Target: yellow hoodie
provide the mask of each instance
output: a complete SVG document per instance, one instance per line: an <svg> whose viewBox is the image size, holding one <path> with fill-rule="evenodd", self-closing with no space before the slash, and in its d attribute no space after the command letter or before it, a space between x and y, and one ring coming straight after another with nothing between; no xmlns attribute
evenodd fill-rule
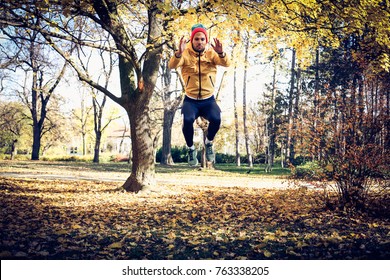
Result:
<svg viewBox="0 0 390 280"><path fill-rule="evenodd" d="M217 65L228 67L230 65L230 61L226 54L222 58L215 52L213 48L209 48L200 54L193 50L191 42L190 41L187 45L180 58L178 58L174 55L170 60L168 65L170 69L179 68L181 67L181 74L185 84L185 91L187 96L194 99L205 99L210 97L214 94L214 90L217 70Z"/></svg>

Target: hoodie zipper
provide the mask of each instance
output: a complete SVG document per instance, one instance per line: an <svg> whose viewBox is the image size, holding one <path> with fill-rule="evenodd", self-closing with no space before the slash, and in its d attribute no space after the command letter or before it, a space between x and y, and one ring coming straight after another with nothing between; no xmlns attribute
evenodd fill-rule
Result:
<svg viewBox="0 0 390 280"><path fill-rule="evenodd" d="M201 88L202 90L201 83L201 63L200 54L199 52L198 60L198 64L199 80L199 88L198 99L201 99Z"/></svg>

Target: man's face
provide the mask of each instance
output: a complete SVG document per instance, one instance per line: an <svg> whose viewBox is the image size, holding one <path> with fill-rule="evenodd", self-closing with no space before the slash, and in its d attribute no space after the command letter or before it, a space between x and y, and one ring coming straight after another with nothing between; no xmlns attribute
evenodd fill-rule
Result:
<svg viewBox="0 0 390 280"><path fill-rule="evenodd" d="M202 32L198 32L194 35L193 39L192 44L194 50L198 52L202 52L205 50L206 44L206 37L204 33Z"/></svg>

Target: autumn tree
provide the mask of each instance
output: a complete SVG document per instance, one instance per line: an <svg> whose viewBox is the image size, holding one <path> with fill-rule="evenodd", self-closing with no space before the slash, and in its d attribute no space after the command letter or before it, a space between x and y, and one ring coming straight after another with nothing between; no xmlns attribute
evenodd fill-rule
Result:
<svg viewBox="0 0 390 280"><path fill-rule="evenodd" d="M283 21L284 29L299 34L306 33L312 41L315 54L315 70L312 78L314 85L311 98L315 112L308 115L312 120L311 139L313 148L309 149L320 162L329 177L335 181L340 205L344 207L363 207L367 193L374 186L388 187L388 168L389 157L382 152L388 150L388 146L383 146L387 130L385 124L389 121L387 100L388 90L384 88L389 69L389 23L388 19L389 5L382 1L348 2L325 1L318 3L311 3L307 1L296 1L294 2L284 2L280 7L289 21ZM294 109L290 108L293 115ZM276 2L272 4L276 8ZM297 68L297 78L299 73Z"/></svg>
<svg viewBox="0 0 390 280"><path fill-rule="evenodd" d="M332 168L330 174L335 181L339 195L339 202L341 206L364 207L368 192L375 186L388 188L389 161L388 148L384 136L388 134L388 129L385 124L388 123L389 115L388 91L389 51L390 34L388 30L389 22L386 18L390 11L390 7L381 1L373 1L369 3L359 3L356 7L345 2L343 6L344 13L333 15L337 17L340 25L348 23L348 27L334 32L340 40L340 46L322 54L325 66L328 70L330 77L326 92L326 101L332 108L332 115L328 117L332 126L327 128L329 138L326 139L326 146L325 159L320 162L330 164Z"/></svg>
<svg viewBox="0 0 390 280"><path fill-rule="evenodd" d="M265 136L267 140L266 143L266 172L271 172L274 165L275 156L276 148L276 132L277 134L276 127L276 106L277 82L278 58L273 56L273 69L272 82L269 88L269 96L265 96L264 104L265 110L267 117L264 125L265 129Z"/></svg>
<svg viewBox="0 0 390 280"><path fill-rule="evenodd" d="M106 104L107 100L107 96L103 94L100 100L98 99L99 93L95 88L92 98L93 109L94 127L95 142L94 147L94 151L93 162L99 163L100 159L100 154L102 137L104 132L112 122L120 118L120 116L117 110L112 110L107 113L105 109ZM106 113L104 119L103 117L103 113Z"/></svg>
<svg viewBox="0 0 390 280"><path fill-rule="evenodd" d="M99 93L100 91L92 87L92 103L93 107L94 129L95 136L94 153L93 162L98 163L100 159L100 155L101 143L102 135L104 131L112 122L121 117L113 112L112 111L106 119L104 124L103 120L103 116L107 100L107 95ZM111 52L108 56L107 63L103 56L103 52L100 51L100 57L103 65L102 68L103 83L105 88L108 89L109 84L110 80L114 67L115 62L113 59L113 55Z"/></svg>
<svg viewBox="0 0 390 280"><path fill-rule="evenodd" d="M18 54L17 62L22 71L24 82L20 86L18 93L21 100L30 111L30 117L32 121L33 139L31 159L38 160L40 155L42 137L51 130L55 128L56 124L52 122L48 121L49 102L54 94L54 92L64 75L66 67L66 63L62 63L62 65L58 65L54 62L54 58L47 47L43 43L43 38L38 31L21 29L12 27L8 28L2 28L2 33L7 37L7 43L11 45L9 50L13 51ZM33 19L33 22L38 23L39 19Z"/></svg>
<svg viewBox="0 0 390 280"><path fill-rule="evenodd" d="M250 136L249 129L247 121L247 112L248 114L247 105L247 79L248 65L249 61L248 60L248 56L250 44L249 37L249 33L244 34L244 49L245 53L244 60L244 67L243 88L243 120L244 130L245 146L247 154L248 162L248 167L252 168L253 166L253 158L250 143Z"/></svg>
<svg viewBox="0 0 390 280"><path fill-rule="evenodd" d="M27 131L29 123L26 117L25 110L26 110L22 103L14 102L0 102L0 138L1 142L0 149L5 149L5 152L10 154L10 158L12 161L17 153L18 143L22 142L22 137L27 134L28 135Z"/></svg>
<svg viewBox="0 0 390 280"><path fill-rule="evenodd" d="M81 134L82 142L82 155L86 155L87 153L87 137L91 130L92 110L92 106L90 106L85 102L87 102L87 98L90 94L86 93L84 89L81 90L80 99L80 107L78 108L73 109L71 113L73 118L75 119L75 124L74 124L76 131L80 133Z"/></svg>
<svg viewBox="0 0 390 280"><path fill-rule="evenodd" d="M50 102L50 107L47 113L45 123L45 127L50 129L42 135L41 142L41 147L40 152L43 157L51 150L58 147L63 147L64 143L68 143L72 136L72 130L69 130L69 127L71 127L70 122L66 115L62 109L66 101L56 95L51 97Z"/></svg>
<svg viewBox="0 0 390 280"><path fill-rule="evenodd" d="M332 67L327 69L331 74L330 85L327 91L326 102L331 106L332 110L323 115L330 122L323 124L322 128L327 134L324 157L320 162L324 167L330 166L330 175L335 179L341 206L363 207L368 190L374 185L389 187L386 181L388 177L389 155L384 153L388 148L383 137L387 133L385 125L389 118L387 101L388 89L384 87L387 83L379 78L370 75L365 68L365 63L361 64L353 58L352 54L354 49L359 47L360 42L353 36L349 36L344 39L346 43L337 50L333 50L329 60L324 62ZM389 74L382 73L379 77L385 77Z"/></svg>

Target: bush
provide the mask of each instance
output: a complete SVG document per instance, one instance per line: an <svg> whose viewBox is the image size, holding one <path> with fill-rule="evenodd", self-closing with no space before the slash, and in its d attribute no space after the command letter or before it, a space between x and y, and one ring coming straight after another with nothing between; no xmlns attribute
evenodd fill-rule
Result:
<svg viewBox="0 0 390 280"><path fill-rule="evenodd" d="M179 147L175 146L171 148L171 154L172 158L175 163L186 162L187 162L187 149L185 146ZM157 162L161 162L162 154L162 147L158 149L156 155L156 160Z"/></svg>
<svg viewBox="0 0 390 280"><path fill-rule="evenodd" d="M265 164L266 162L266 155L263 153L258 153L260 154L252 155L253 164ZM241 163L246 164L248 163L248 156L245 154L240 157L241 161Z"/></svg>
<svg viewBox="0 0 390 280"><path fill-rule="evenodd" d="M325 170L320 166L318 162L314 161L310 162L307 162L304 164L293 168L292 171L291 175L293 179L300 179L314 181L323 180L327 178L326 174L326 170Z"/></svg>
<svg viewBox="0 0 390 280"><path fill-rule="evenodd" d="M216 153L216 158L215 156L216 163L235 163L236 160L234 155L229 155L220 153Z"/></svg>
<svg viewBox="0 0 390 280"><path fill-rule="evenodd" d="M301 156L297 156L292 162L294 166L298 166L311 162L311 158L310 157L299 155Z"/></svg>

